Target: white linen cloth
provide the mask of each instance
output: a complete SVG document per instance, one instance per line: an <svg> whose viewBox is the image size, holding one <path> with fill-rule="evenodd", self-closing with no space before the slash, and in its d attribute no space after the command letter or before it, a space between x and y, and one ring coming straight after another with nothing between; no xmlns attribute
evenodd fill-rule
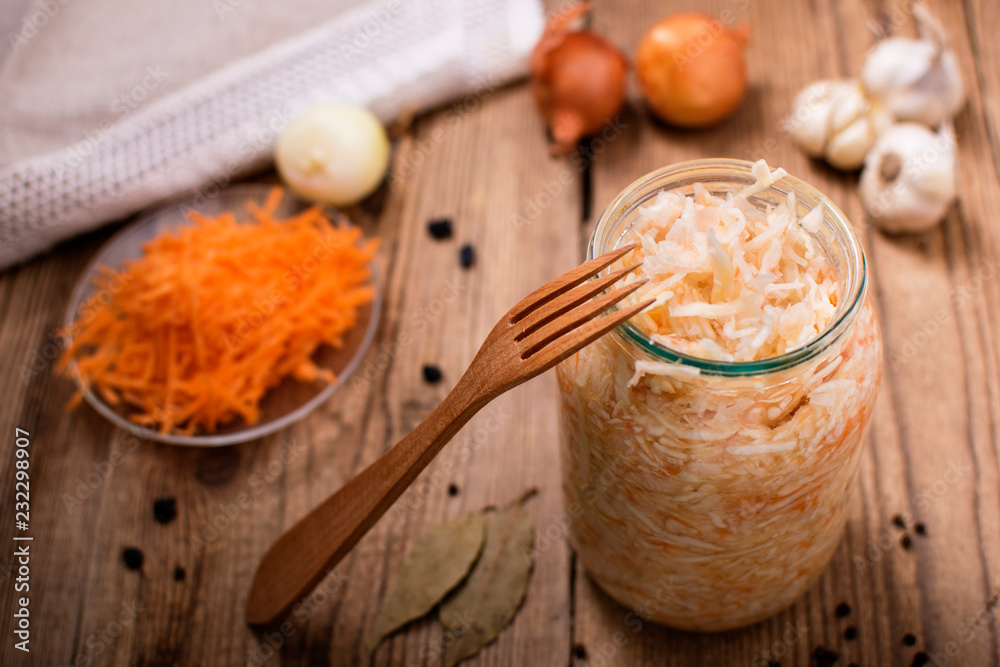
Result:
<svg viewBox="0 0 1000 667"><path fill-rule="evenodd" d="M525 73L528 55L544 28L540 0L388 0L334 4L336 15L318 24L317 7L302 1L253 5L254 0L214 0L211 5L220 25L200 31L195 44L182 30L192 23L174 19L164 28L140 19L132 30L154 29L153 43L176 43L179 50L165 49L154 63L142 35L101 45L99 36L81 37L80 57L91 66L106 64L116 84L108 86L100 70L83 75L75 69L73 36L95 27L82 18L93 0L39 0L6 35L10 51L0 62L0 269L15 264L69 237L140 210L160 200L187 192L207 197L237 177L269 162L275 137L297 113L314 104L334 100L368 107L385 121L493 87ZM120 22L133 18L128 12L142 3L96 0L96 4ZM274 30L259 24L277 5L288 11L309 7L303 16L274 18ZM200 60L189 49L199 49L215 71L199 73ZM315 27L296 34L297 22L310 21ZM194 4L179 2L177 13L193 12ZM147 3L169 13L174 4ZM94 102L94 86L103 91L98 102Z"/></svg>

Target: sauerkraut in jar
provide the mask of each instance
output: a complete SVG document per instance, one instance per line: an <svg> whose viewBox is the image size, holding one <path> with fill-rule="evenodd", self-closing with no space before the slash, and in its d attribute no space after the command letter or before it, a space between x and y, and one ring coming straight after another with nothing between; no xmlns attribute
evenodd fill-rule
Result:
<svg viewBox="0 0 1000 667"><path fill-rule="evenodd" d="M755 623L791 604L825 568L844 530L847 496L855 477L880 378L882 350L879 326L866 296L866 262L856 234L843 213L815 189L761 162L704 159L657 170L629 186L603 213L590 244L591 258L632 242L637 248L607 272L638 265L624 280L649 279L630 299L657 299L650 308L557 366L561 398L561 463L567 506L573 518L570 537L589 575L613 597L648 619L682 629L713 632Z"/></svg>

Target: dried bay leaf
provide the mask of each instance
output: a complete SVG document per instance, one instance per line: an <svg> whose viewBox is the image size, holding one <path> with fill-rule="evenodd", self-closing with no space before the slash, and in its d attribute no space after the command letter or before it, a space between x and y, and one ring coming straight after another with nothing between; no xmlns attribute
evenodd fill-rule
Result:
<svg viewBox="0 0 1000 667"><path fill-rule="evenodd" d="M487 517L481 512L465 514L445 523L431 528L418 538L411 551L389 583L373 627L369 651L373 652L383 639L408 623L426 615L453 589L466 578L483 549L486 533Z"/></svg>
<svg viewBox="0 0 1000 667"><path fill-rule="evenodd" d="M446 667L452 667L464 659L472 656L495 639L502 629L512 621L525 597L533 565L530 555L534 536L532 521L524 508L525 501L533 494L534 489L513 504L490 516L486 532L486 542L480 557L466 580L439 608L439 617L446 630Z"/></svg>

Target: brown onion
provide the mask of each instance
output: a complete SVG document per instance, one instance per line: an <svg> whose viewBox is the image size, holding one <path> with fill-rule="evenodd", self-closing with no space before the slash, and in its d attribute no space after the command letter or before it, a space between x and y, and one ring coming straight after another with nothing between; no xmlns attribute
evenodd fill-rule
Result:
<svg viewBox="0 0 1000 667"><path fill-rule="evenodd" d="M747 83L744 49L749 37L749 26L729 29L720 19L698 12L681 12L659 21L643 37L636 54L636 69L641 89L653 113L666 122L683 127L703 127L719 122L735 110L744 97Z"/></svg>
<svg viewBox="0 0 1000 667"><path fill-rule="evenodd" d="M555 143L554 152L565 155L573 150L581 138L598 132L623 108L626 92L627 59L612 44L602 37L590 31L567 31L568 24L589 9L589 3L584 3L552 18L531 57L534 98L551 131Z"/></svg>

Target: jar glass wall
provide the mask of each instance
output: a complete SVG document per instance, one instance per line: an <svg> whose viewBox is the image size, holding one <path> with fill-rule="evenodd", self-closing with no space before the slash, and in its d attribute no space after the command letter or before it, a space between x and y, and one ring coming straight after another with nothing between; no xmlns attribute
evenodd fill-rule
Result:
<svg viewBox="0 0 1000 667"><path fill-rule="evenodd" d="M829 325L809 343L780 355L760 360L731 362L697 358L660 345L629 322L557 366L561 400L561 463L567 509L574 518L570 537L587 572L609 594L644 617L677 628L704 631L722 630L754 623L791 604L825 568L844 530L847 497L858 467L881 373L882 342L878 325L866 296L866 262L856 234L841 210L808 184L788 176L749 199L759 209L778 206L794 191L800 216L823 203L825 216L812 236L837 276L837 309ZM646 175L628 187L607 207L597 225L588 254L593 258L622 245L643 204L663 189L690 195L698 182L715 195L740 190L755 183L748 161L703 160L674 165ZM669 362L691 372L633 377L637 360Z"/></svg>

